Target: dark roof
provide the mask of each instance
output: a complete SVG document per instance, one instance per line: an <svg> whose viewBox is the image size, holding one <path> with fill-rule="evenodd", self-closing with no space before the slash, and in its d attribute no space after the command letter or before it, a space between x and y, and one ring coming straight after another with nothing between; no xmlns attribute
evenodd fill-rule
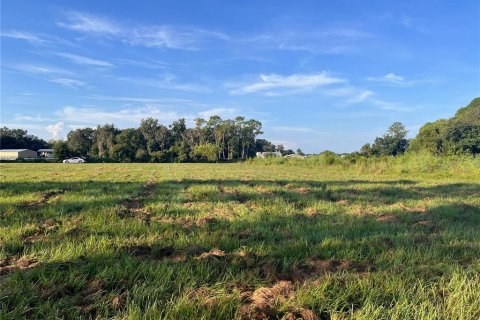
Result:
<svg viewBox="0 0 480 320"><path fill-rule="evenodd" d="M53 149L40 149L36 152L53 152Z"/></svg>

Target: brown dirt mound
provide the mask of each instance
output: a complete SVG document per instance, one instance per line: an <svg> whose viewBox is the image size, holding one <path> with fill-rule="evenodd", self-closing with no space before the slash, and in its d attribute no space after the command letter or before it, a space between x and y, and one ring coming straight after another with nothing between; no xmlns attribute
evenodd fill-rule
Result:
<svg viewBox="0 0 480 320"><path fill-rule="evenodd" d="M225 258L225 256L226 256L224 251L217 248L213 248L215 249L211 249L209 252L205 252L196 257L196 259L200 260L211 259L218 259Z"/></svg>
<svg viewBox="0 0 480 320"><path fill-rule="evenodd" d="M291 276L292 280L297 281L305 281L305 280L318 277L328 273L343 271L367 272L373 269L372 263L366 262L362 263L345 259L341 260L331 259L312 259L305 262L296 265L292 268L291 272Z"/></svg>
<svg viewBox="0 0 480 320"><path fill-rule="evenodd" d="M277 302L284 302L293 294L293 283L289 281L280 281L269 287L261 287L252 292L249 297L250 291L243 297L246 302L246 304L241 307L239 311L240 319L244 320L251 319L268 319L275 318L278 313L275 306Z"/></svg>
<svg viewBox="0 0 480 320"><path fill-rule="evenodd" d="M295 320L299 319L306 320L318 320L320 319L312 310L304 308L289 308L287 313L282 317L282 320Z"/></svg>
<svg viewBox="0 0 480 320"><path fill-rule="evenodd" d="M5 275L16 270L22 270L32 268L38 265L38 261L36 259L27 257L22 257L18 258L14 257L10 258L6 258L0 259L0 276Z"/></svg>

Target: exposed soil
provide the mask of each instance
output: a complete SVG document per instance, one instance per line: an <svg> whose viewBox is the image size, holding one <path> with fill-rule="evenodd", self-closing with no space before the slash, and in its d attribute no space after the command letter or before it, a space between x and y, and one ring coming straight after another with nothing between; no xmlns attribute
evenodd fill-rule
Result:
<svg viewBox="0 0 480 320"><path fill-rule="evenodd" d="M205 252L196 257L196 259L200 260L211 259L221 259L226 257L226 255L224 251L217 248L213 248L215 249L211 249L209 252Z"/></svg>
<svg viewBox="0 0 480 320"><path fill-rule="evenodd" d="M20 204L20 208L25 209L37 209L44 206L52 197L62 194L66 191L62 189L63 190L55 190L44 192L42 193L40 198L39 200L27 203Z"/></svg>
<svg viewBox="0 0 480 320"><path fill-rule="evenodd" d="M312 259L299 264L295 265L291 270L290 278L294 281L304 281L308 279L316 278L328 273L343 271L367 272L373 270L373 265L368 262L358 262L344 259L340 260L332 259Z"/></svg>
<svg viewBox="0 0 480 320"><path fill-rule="evenodd" d="M399 221L397 217L393 215L389 214L382 214L376 218L376 221L381 222L396 224L400 222Z"/></svg>
<svg viewBox="0 0 480 320"><path fill-rule="evenodd" d="M59 227L59 223L57 220L53 219L48 219L43 222L38 225L37 225L36 229L33 233L29 233L25 235L24 234L23 241L25 244L33 244L33 243L41 241L47 238L53 232L57 231Z"/></svg>
<svg viewBox="0 0 480 320"><path fill-rule="evenodd" d="M114 208L114 212L118 217L123 218L130 218L134 217L142 221L148 225L150 224L152 215L150 211L144 207L144 203L145 199L151 196L156 188L156 183L152 180L148 180L144 185L142 189L137 197L130 198L125 200Z"/></svg>
<svg viewBox="0 0 480 320"><path fill-rule="evenodd" d="M269 287L261 287L252 292L253 291L244 291L241 297L245 304L240 308L239 313L240 319L244 320L251 319L268 319L277 318L278 312L276 305L280 302L286 301L293 293L294 288L292 282L288 281L280 281Z"/></svg>
<svg viewBox="0 0 480 320"><path fill-rule="evenodd" d="M318 320L320 319L312 310L304 308L289 308L287 313L282 317L282 320L296 320L300 319L305 320Z"/></svg>
<svg viewBox="0 0 480 320"><path fill-rule="evenodd" d="M19 257L21 258L14 257L10 258L6 258L0 259L0 276L5 275L16 270L22 270L32 268L38 265L38 260L37 260L33 258L25 257Z"/></svg>

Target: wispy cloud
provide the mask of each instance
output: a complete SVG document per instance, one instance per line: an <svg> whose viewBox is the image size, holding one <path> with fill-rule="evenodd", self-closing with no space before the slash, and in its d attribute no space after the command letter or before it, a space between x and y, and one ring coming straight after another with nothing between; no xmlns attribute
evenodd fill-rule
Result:
<svg viewBox="0 0 480 320"><path fill-rule="evenodd" d="M157 47L175 49L197 50L200 43L213 39L220 39L227 40L228 36L220 32L198 28L184 27L180 28L167 25L161 25L123 24L111 19L83 12L72 11L66 14L66 21L59 22L57 25L61 27L94 36L107 37L111 39L115 39L128 44L149 47Z"/></svg>
<svg viewBox="0 0 480 320"><path fill-rule="evenodd" d="M67 70L55 67L43 65L23 64L14 64L9 68L29 74L34 74L55 75L69 75L73 73Z"/></svg>
<svg viewBox="0 0 480 320"><path fill-rule="evenodd" d="M48 41L44 39L35 34L29 32L14 30L7 30L1 32L1 36L3 37L22 40L29 42L29 43L38 44L46 43Z"/></svg>
<svg viewBox="0 0 480 320"><path fill-rule="evenodd" d="M77 89L79 88L88 86L88 84L86 82L79 80L67 78L53 78L48 80L50 81L50 82L59 84L66 87Z"/></svg>
<svg viewBox="0 0 480 320"><path fill-rule="evenodd" d="M241 37L238 41L255 45L260 49L273 49L291 51L308 51L313 53L326 54L338 54L349 53L357 50L364 43L366 39L374 37L370 33L359 30L348 28L339 28L327 27L314 31L304 31L300 30L296 31L289 30L288 32L277 31L267 32L256 35L245 37Z"/></svg>
<svg viewBox="0 0 480 320"><path fill-rule="evenodd" d="M119 81L125 81L130 82L134 84L139 84L156 88L188 92L202 93L206 93L211 91L208 87L203 84L184 82L178 81L176 76L172 74L165 74L155 78L145 78L137 77L139 78L129 77L113 77Z"/></svg>
<svg viewBox="0 0 480 320"><path fill-rule="evenodd" d="M87 57L75 54L60 52L56 52L55 55L62 57L76 64L83 65L88 65L100 67L111 67L114 65L109 62L101 60L94 59Z"/></svg>
<svg viewBox="0 0 480 320"><path fill-rule="evenodd" d="M231 94L248 94L260 92L272 93L275 94L272 90L283 89L306 90L310 90L322 86L347 82L343 79L334 77L325 72L310 74L294 74L285 76L276 74L264 75L265 74L260 75L258 81L253 83L240 86L230 91ZM276 92L279 94L282 92Z"/></svg>
<svg viewBox="0 0 480 320"><path fill-rule="evenodd" d="M413 81L408 81L402 76L397 75L393 73L389 73L385 75L377 77L367 77L366 79L367 81L378 82L392 85L403 86L408 86L413 84Z"/></svg>

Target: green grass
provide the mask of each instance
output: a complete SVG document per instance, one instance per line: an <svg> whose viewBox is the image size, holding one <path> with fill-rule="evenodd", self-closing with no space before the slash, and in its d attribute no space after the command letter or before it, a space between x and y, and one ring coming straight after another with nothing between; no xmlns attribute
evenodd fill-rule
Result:
<svg viewBox="0 0 480 320"><path fill-rule="evenodd" d="M413 159L326 165L316 161L278 165L267 162L236 164L0 164L0 319L98 318L103 319L234 319L265 315L271 318L340 319L480 319L480 172L477 160L418 162L416 167L401 166ZM292 287L281 292L275 289L289 280Z"/></svg>

